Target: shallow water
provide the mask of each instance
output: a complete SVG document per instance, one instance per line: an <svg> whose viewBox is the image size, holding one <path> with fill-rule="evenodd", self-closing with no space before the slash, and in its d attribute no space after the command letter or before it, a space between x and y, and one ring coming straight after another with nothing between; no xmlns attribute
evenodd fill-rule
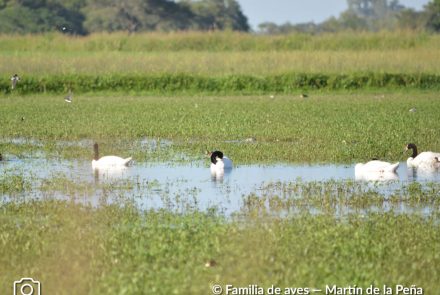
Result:
<svg viewBox="0 0 440 295"><path fill-rule="evenodd" d="M259 195L262 189L272 183L307 182L344 181L355 181L354 165L259 165L240 165L225 173L223 177L213 177L210 173L208 161L189 164L159 163L136 163L131 167L94 173L90 161L71 161L55 159L37 158L13 159L1 162L0 167L0 173L19 174L34 180L36 189L43 179L50 179L54 177L65 177L77 183L86 182L92 185L99 184L109 184L127 181L132 184L121 189L115 184L115 191L97 191L93 196L84 196L83 201L97 205L103 194L112 197L116 195L133 198L139 206L146 209L153 208L166 207L178 210L184 210L190 207L196 207L203 210L213 207L219 208L226 213L231 213L239 210L243 205L243 197L252 194ZM387 194L405 185L416 181L423 184L431 182L440 182L440 174L438 170L427 172L407 168L404 162L399 165L397 174L393 174L390 181L376 181L372 182L362 181L368 188L370 184L381 193ZM37 189L32 191L32 197L39 198L44 194ZM66 198L61 194L55 194L59 198ZM406 211L406 207L402 207L401 211Z"/></svg>

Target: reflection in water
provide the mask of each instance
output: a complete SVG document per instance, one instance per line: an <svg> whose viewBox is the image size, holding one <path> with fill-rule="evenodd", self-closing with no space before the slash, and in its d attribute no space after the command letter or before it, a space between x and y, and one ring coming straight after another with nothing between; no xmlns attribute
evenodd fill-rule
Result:
<svg viewBox="0 0 440 295"><path fill-rule="evenodd" d="M408 182L409 181L430 181L435 182L440 181L440 171L438 168L430 167L424 167L426 168L418 167L419 168L411 167L407 167Z"/></svg>
<svg viewBox="0 0 440 295"><path fill-rule="evenodd" d="M116 166L114 167L109 167L105 169L93 169L94 173L94 177L95 183L99 183L99 180L109 181L116 180L123 178L127 176L129 167L125 166Z"/></svg>
<svg viewBox="0 0 440 295"><path fill-rule="evenodd" d="M399 177L396 173L392 172L382 172L362 171L355 171L355 179L358 181L365 181L369 182L374 181L372 182L379 181L377 182L394 181L398 181Z"/></svg>
<svg viewBox="0 0 440 295"><path fill-rule="evenodd" d="M223 182L226 174L226 176L229 176L231 174L232 168L228 168L230 169L218 170L220 171L212 170L213 169L210 170L211 174L211 180L214 182L224 183Z"/></svg>
<svg viewBox="0 0 440 295"><path fill-rule="evenodd" d="M38 190L40 182L57 176L64 177L75 183L88 183L97 187L101 185L112 184L121 180L132 184L118 191L113 191L114 195L134 198L135 202L142 208L157 208L166 206L171 198L178 196L188 199L193 196L198 197L194 205L203 210L216 206L224 208L225 212L232 212L240 209L244 196L261 194L261 189L272 183L291 183L299 180L303 183L324 182L332 180L358 180L379 183L373 187L382 193L387 194L410 182L417 181L422 183L435 182L440 182L440 174L438 170L427 171L408 168L404 162L400 164L397 174L367 175L355 175L354 165L247 165L237 166L220 174L211 175L208 162L201 162L184 164L166 163L147 163L137 162L134 166L108 170L92 170L90 161L71 161L56 159L34 158L7 160L0 165L0 174L19 174L30 179L35 182L35 190L33 194L38 198L44 196L44 192ZM93 195L87 197L87 202L96 203L102 197L102 193L98 188ZM112 190L107 190L106 194L112 194ZM64 194L60 193L61 197L69 197Z"/></svg>

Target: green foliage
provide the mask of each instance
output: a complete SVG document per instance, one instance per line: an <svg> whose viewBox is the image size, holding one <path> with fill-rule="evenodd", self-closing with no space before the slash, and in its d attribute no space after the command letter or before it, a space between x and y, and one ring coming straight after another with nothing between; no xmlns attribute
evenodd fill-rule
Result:
<svg viewBox="0 0 440 295"><path fill-rule="evenodd" d="M72 34L83 34L87 32L140 31L165 31L226 29L242 31L249 31L247 20L236 0L221 1L211 0L177 2L166 0L135 0L131 1L113 0L71 0L67 1L53 0L29 1L25 0L19 1L5 0L0 3L0 33L17 34L38 33L56 31Z"/></svg>
<svg viewBox="0 0 440 295"><path fill-rule="evenodd" d="M242 93L290 93L300 89L330 89L334 90L341 89L353 89L386 87L391 88L403 88L438 89L440 81L440 75L432 74L397 74L385 73L333 74L293 73L289 74L258 76L244 75L231 75L216 77L209 77L197 75L185 74L130 75L103 75L99 76L79 75L74 75L35 77L27 76L14 91L23 94L48 93L65 93L69 89L74 89L77 93L86 92L113 91L159 93L167 94L178 93L195 93L199 92L208 93L227 93L231 94ZM11 93L9 81L5 78L0 81L0 90L4 93Z"/></svg>
<svg viewBox="0 0 440 295"><path fill-rule="evenodd" d="M216 96L203 94L170 96L116 94L109 92L104 95L75 93L72 104L65 103L62 95L34 95L22 96L15 94L0 97L0 123L4 140L19 137L44 141L44 150L59 157L90 159L92 155L91 144L81 148L57 148L56 142L64 140L77 140L84 139L102 142L114 148L108 153L125 155L128 149L133 151L133 156L137 161L166 160L182 159L181 153L197 159L203 158L203 151L214 148L225 151L233 158L235 163L286 163L290 162L311 163L343 163L364 162L372 157L390 161L406 160L409 155L402 152L405 144L415 142L421 150L440 151L440 122L438 118L440 102L436 97L436 92L404 89L396 91L377 90L373 91L333 92L329 93L309 92L309 97L301 98L299 89L289 94L250 96ZM143 138L166 139L172 142L171 146L154 152L128 144ZM3 155L15 154L19 155L24 153L21 145L8 144L0 146ZM254 137L257 141L250 143L243 142L248 137ZM408 112L416 106L417 113Z"/></svg>
<svg viewBox="0 0 440 295"><path fill-rule="evenodd" d="M98 1L89 1L84 9L86 17L85 26L89 32L94 32L105 31L109 32L118 31L152 31L156 30L165 31L171 31L188 29L192 27L193 20L194 16L187 7L171 1L146 0L124 1L115 0L115 1L102 0Z"/></svg>
<svg viewBox="0 0 440 295"><path fill-rule="evenodd" d="M143 33L128 35L123 33L101 34L94 34L83 37L54 34L30 35L25 36L7 35L0 36L0 53L8 57L13 52L31 52L35 54L42 52L49 54L71 53L77 56L82 56L91 52L113 52L118 51L144 54L148 52L161 53L165 51L208 51L212 53L216 52L267 51L265 52L290 51L294 52L299 50L312 51L368 51L372 50L391 51L409 49L431 49L440 50L440 35L405 31L400 32L360 33L347 32L341 33L329 33L316 35L304 34L297 34L274 36L261 36L246 34L238 32L202 32L158 33ZM330 52L331 56L336 53ZM25 56L29 61L29 56Z"/></svg>
<svg viewBox="0 0 440 295"><path fill-rule="evenodd" d="M0 6L0 33L17 33L21 34L28 33L39 33L53 31L57 31L74 34L84 34L85 32L82 26L84 18L82 14L74 9L67 8L57 1L6 1L3 7Z"/></svg>
<svg viewBox="0 0 440 295"><path fill-rule="evenodd" d="M183 1L189 5L189 6L192 11L197 17L199 21L199 29L210 29L215 30L217 29L224 30L249 31L250 28L248 24L246 16L243 13L237 1L233 0L204 0L202 1Z"/></svg>
<svg viewBox="0 0 440 295"><path fill-rule="evenodd" d="M274 284L281 287L308 286L323 289L328 283L343 286L354 284L364 287L374 284L378 286L400 284L410 286L415 283L427 294L435 294L438 284L440 258L437 251L440 240L438 216L426 217L414 215L387 213L377 214L373 213L350 215L345 219L340 220L330 215L314 215L301 214L295 217L280 219L268 219L249 214L237 219L227 220L217 214L193 211L177 214L165 210L141 211L129 204L103 205L97 208L68 202L47 200L40 202L12 203L2 204L0 208L0 244L3 254L0 258L0 267L8 270L0 273L0 293L8 294L13 281L25 275L40 280L45 291L50 294L141 294L151 292L158 294L209 294L213 284L247 286L252 283L267 287ZM215 261L214 267L205 267L206 261Z"/></svg>
<svg viewBox="0 0 440 295"><path fill-rule="evenodd" d="M23 193L30 190L31 186L31 182L27 179L20 175L8 175L5 173L1 175L0 176L0 194L3 195L10 195L19 193Z"/></svg>
<svg viewBox="0 0 440 295"><path fill-rule="evenodd" d="M347 0L348 5L348 9L342 12L339 17L331 17L321 23L316 24L312 22L308 23L293 24L287 23L281 25L277 25L273 23L264 23L259 26L261 33L268 34L287 34L296 32L309 33L313 33L351 31L359 31L357 32L367 31L374 32L386 30L392 31L401 30L412 30L416 31L429 30L437 31L435 24L439 18L435 0L424 7L424 11L416 11L400 4L398 0Z"/></svg>
<svg viewBox="0 0 440 295"><path fill-rule="evenodd" d="M433 1L427 4L425 9L427 14L427 25L428 29L438 32L440 31L440 1L438 0L431 0Z"/></svg>

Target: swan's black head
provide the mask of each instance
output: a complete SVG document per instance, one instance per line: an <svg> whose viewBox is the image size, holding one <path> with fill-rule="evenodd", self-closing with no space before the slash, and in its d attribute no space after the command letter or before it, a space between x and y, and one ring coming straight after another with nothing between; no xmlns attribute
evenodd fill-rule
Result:
<svg viewBox="0 0 440 295"><path fill-rule="evenodd" d="M409 143L407 144L405 149L408 150L412 150L413 152L412 156L414 159L417 155L417 149L416 145L412 143Z"/></svg>
<svg viewBox="0 0 440 295"><path fill-rule="evenodd" d="M217 159L216 158L224 159L223 158L223 153L220 151L215 151L211 153L211 161L214 165L215 164L217 163Z"/></svg>
<svg viewBox="0 0 440 295"><path fill-rule="evenodd" d="M98 145L96 142L93 147L94 147L94 160L98 160L99 158L99 152Z"/></svg>

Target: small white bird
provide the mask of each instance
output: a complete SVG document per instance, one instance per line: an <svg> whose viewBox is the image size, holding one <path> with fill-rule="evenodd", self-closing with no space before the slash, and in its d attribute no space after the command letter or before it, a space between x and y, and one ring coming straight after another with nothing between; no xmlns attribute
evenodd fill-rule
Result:
<svg viewBox="0 0 440 295"><path fill-rule="evenodd" d="M69 88L69 92L68 95L64 97L64 100L69 103L70 103L72 102L73 94L71 90Z"/></svg>
<svg viewBox="0 0 440 295"><path fill-rule="evenodd" d="M417 111L417 109L416 108L412 108L408 111L413 113Z"/></svg>
<svg viewBox="0 0 440 295"><path fill-rule="evenodd" d="M94 158L92 161L92 168L95 169L104 169L121 168L129 166L132 162L132 157L126 158L125 159L117 156L106 156L99 158L99 152L98 145L96 142L94 145Z"/></svg>
<svg viewBox="0 0 440 295"><path fill-rule="evenodd" d="M405 151L412 150L412 155L407 160L407 167L428 168L426 169L433 168L438 168L438 159L440 159L440 153L437 153L429 151L418 154L416 145L412 143L408 143L405 148Z"/></svg>
<svg viewBox="0 0 440 295"><path fill-rule="evenodd" d="M10 78L11 82L11 89L15 89L18 82L19 80L20 82L20 77L16 74L15 74Z"/></svg>

